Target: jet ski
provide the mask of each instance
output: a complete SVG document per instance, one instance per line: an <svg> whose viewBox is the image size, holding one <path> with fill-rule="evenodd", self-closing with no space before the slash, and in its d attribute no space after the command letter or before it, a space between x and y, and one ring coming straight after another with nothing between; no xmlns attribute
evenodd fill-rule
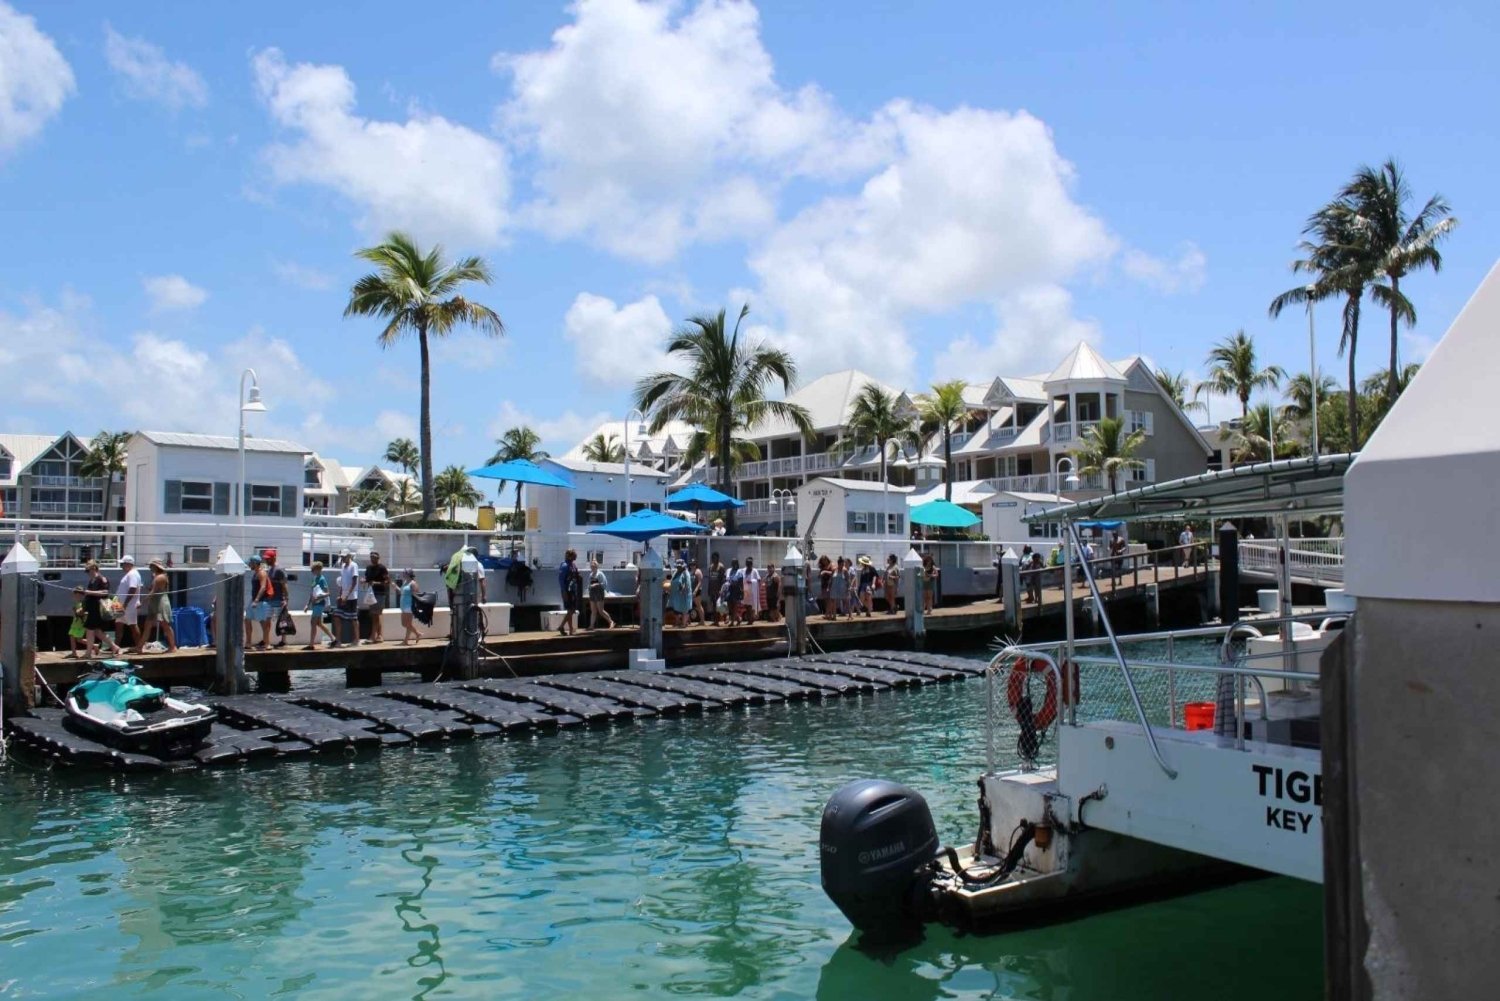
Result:
<svg viewBox="0 0 1500 1001"><path fill-rule="evenodd" d="M193 753L204 741L216 716L214 708L173 698L161 689L142 681L128 662L112 660L102 662L83 676L69 689L65 698L66 725L77 734L126 751L164 759L185 757Z"/></svg>

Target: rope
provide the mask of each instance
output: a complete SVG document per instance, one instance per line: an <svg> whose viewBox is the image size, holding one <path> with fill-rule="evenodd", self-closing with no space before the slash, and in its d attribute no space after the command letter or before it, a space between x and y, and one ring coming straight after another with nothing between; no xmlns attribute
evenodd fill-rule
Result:
<svg viewBox="0 0 1500 1001"><path fill-rule="evenodd" d="M183 594L189 592L201 590L210 590L217 586L217 581L211 581L205 584L193 585L176 588L169 588L167 592L170 595ZM50 580L38 578L35 583L44 588L49 588L70 593L75 589L73 586ZM137 597L144 597L147 592L143 591Z"/></svg>

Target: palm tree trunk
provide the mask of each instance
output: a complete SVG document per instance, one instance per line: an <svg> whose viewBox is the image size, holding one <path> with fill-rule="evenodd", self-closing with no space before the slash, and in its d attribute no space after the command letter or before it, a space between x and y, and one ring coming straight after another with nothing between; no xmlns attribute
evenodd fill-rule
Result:
<svg viewBox="0 0 1500 1001"><path fill-rule="evenodd" d="M720 491L728 495L730 491L730 446L731 442L730 423L727 418L721 418L719 436L719 469ZM726 519L726 531L732 533L735 528L735 508L731 506L725 511Z"/></svg>
<svg viewBox="0 0 1500 1001"><path fill-rule="evenodd" d="M1358 421L1358 393L1355 364L1357 341L1357 331L1359 315L1359 303L1357 298L1351 295L1350 300L1350 326L1348 340L1348 369L1347 418L1349 430L1349 451L1354 452L1359 451Z"/></svg>
<svg viewBox="0 0 1500 1001"><path fill-rule="evenodd" d="M1390 358L1386 393L1388 406L1395 401L1398 391L1398 375L1399 371L1398 350L1398 320L1399 278L1393 274L1390 278L1391 291L1390 320Z"/></svg>
<svg viewBox="0 0 1500 1001"><path fill-rule="evenodd" d="M943 429L945 472L945 499L951 502L952 495L951 444L951 430L946 423Z"/></svg>
<svg viewBox="0 0 1500 1001"><path fill-rule="evenodd" d="M515 518L512 526L512 530L518 530L518 526L524 525L522 518L522 501L521 492L522 484L518 481L516 485Z"/></svg>
<svg viewBox="0 0 1500 1001"><path fill-rule="evenodd" d="M424 521L431 521L435 515L436 503L433 491L431 418L430 413L430 354L426 327L424 323L418 329L420 357L420 410L419 423L422 502Z"/></svg>

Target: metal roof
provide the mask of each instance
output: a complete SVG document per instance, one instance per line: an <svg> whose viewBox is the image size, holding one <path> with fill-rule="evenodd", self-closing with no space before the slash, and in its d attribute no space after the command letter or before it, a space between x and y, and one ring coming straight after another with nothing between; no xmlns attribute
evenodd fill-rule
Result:
<svg viewBox="0 0 1500 1001"><path fill-rule="evenodd" d="M230 450L237 450L240 445L236 436L220 436L192 433L152 431L138 431L140 437L159 446ZM246 452L267 452L290 453L306 456L314 453L311 449L287 440L258 438L247 435L243 441Z"/></svg>
<svg viewBox="0 0 1500 1001"><path fill-rule="evenodd" d="M1022 519L1030 523L1101 518L1139 520L1267 515L1290 512L1302 515L1338 512L1344 507L1344 474L1356 457L1348 453L1261 463L1207 473L1051 508Z"/></svg>

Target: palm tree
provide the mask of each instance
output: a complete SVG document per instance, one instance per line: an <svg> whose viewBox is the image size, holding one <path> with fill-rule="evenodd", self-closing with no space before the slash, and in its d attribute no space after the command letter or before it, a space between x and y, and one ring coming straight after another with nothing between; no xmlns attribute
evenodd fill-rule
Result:
<svg viewBox="0 0 1500 1001"><path fill-rule="evenodd" d="M1252 408L1243 418L1239 427L1230 432L1231 458L1234 463L1263 461L1295 457L1302 453L1303 445L1294 436L1294 428L1284 414L1278 414L1269 403L1261 403Z"/></svg>
<svg viewBox="0 0 1500 1001"><path fill-rule="evenodd" d="M434 516L436 495L433 489L432 457L430 337L444 337L461 324L472 325L495 337L504 333L501 317L492 309L455 293L468 282L492 283L491 271L481 257L471 256L450 264L437 244L424 254L407 234L393 230L381 244L356 251L356 256L375 265L378 270L359 279L353 286L343 316L378 316L388 321L377 339L382 347L390 347L410 332L418 339L420 363L420 399L419 442L423 520Z"/></svg>
<svg viewBox="0 0 1500 1001"><path fill-rule="evenodd" d="M1201 401L1185 399L1190 386L1186 374L1180 371L1176 373L1163 369L1157 369L1154 375L1161 388L1177 407L1185 412L1207 409Z"/></svg>
<svg viewBox="0 0 1500 1001"><path fill-rule="evenodd" d="M1310 239L1303 240L1298 247L1306 256L1292 263L1293 272L1313 276L1311 281L1283 292L1272 300L1268 312L1274 318L1289 305L1304 305L1309 308L1317 302L1343 295L1342 328L1338 351L1340 356L1348 355L1348 392L1344 394L1347 410L1346 419L1351 451L1358 448L1359 407L1355 371L1361 303L1366 288L1373 278L1374 267L1360 242L1354 212L1343 201L1335 200L1317 211L1308 219L1303 231Z"/></svg>
<svg viewBox="0 0 1500 1001"><path fill-rule="evenodd" d="M624 461L626 451L617 436L612 434L607 436L600 432L582 446L582 455L585 461L607 463L619 463Z"/></svg>
<svg viewBox="0 0 1500 1001"><path fill-rule="evenodd" d="M414 442L406 438L398 438L389 443L384 454L385 461L392 463L409 475L415 473L420 463L420 451Z"/></svg>
<svg viewBox="0 0 1500 1001"><path fill-rule="evenodd" d="M1312 415L1315 399L1319 405L1333 395L1337 386L1332 378L1320 372L1316 381L1316 392L1314 392L1314 380L1310 374L1305 372L1292 376L1283 392L1287 402L1282 409L1282 416L1292 420L1306 420Z"/></svg>
<svg viewBox="0 0 1500 1001"><path fill-rule="evenodd" d="M1414 218L1408 216L1407 207L1412 191L1399 165L1390 158L1378 169L1362 166L1338 196L1356 213L1366 257L1373 263L1375 274L1385 279L1387 284L1372 286L1372 297L1390 311L1390 356L1385 397L1392 402L1399 393L1398 326L1403 318L1409 326L1416 322L1415 309L1400 290L1400 280L1413 271L1429 268L1438 273L1443 261L1436 245L1458 225L1442 195L1431 196Z"/></svg>
<svg viewBox="0 0 1500 1001"><path fill-rule="evenodd" d="M1081 444L1072 454L1078 465L1078 473L1085 475L1102 475L1106 477L1110 493L1116 493L1118 475L1121 470L1144 467L1144 463L1133 456L1146 439L1145 430L1140 428L1126 434L1124 419L1103 417L1086 431Z"/></svg>
<svg viewBox="0 0 1500 1001"><path fill-rule="evenodd" d="M85 477L99 477L104 479L103 504L105 521L110 517L114 476L126 474L128 441L132 435L128 432L110 432L101 430L90 443L88 452L80 465L79 473Z"/></svg>
<svg viewBox="0 0 1500 1001"><path fill-rule="evenodd" d="M391 502L391 493L375 486L354 491L350 496L349 501L351 509L357 512L363 513L375 511L389 506Z"/></svg>
<svg viewBox="0 0 1500 1001"><path fill-rule="evenodd" d="M856 435L876 442L880 455L880 476L882 482L887 482L887 446L890 441L904 442L915 437L912 414L901 410L898 404L898 397L872 382L864 385L855 397L847 422L848 429Z"/></svg>
<svg viewBox="0 0 1500 1001"><path fill-rule="evenodd" d="M1420 369L1420 363L1408 363L1393 379L1387 370L1381 370L1374 373L1361 383L1360 390L1366 395L1380 398L1388 405L1394 403L1395 398L1403 392ZM1390 396L1390 388L1394 384L1397 396Z"/></svg>
<svg viewBox="0 0 1500 1001"><path fill-rule="evenodd" d="M476 505L482 501L483 495L473 484L465 470L458 465L450 465L437 474L434 483L437 504L448 507L449 511L449 521L456 520L456 507Z"/></svg>
<svg viewBox="0 0 1500 1001"><path fill-rule="evenodd" d="M1277 388L1285 373L1279 366L1272 365L1262 369L1257 368L1253 339L1241 330L1212 348L1207 358L1209 366L1207 379L1197 384L1195 395L1207 390L1227 395L1237 396L1242 405L1242 418L1248 415L1249 400L1254 390L1262 387Z"/></svg>
<svg viewBox="0 0 1500 1001"><path fill-rule="evenodd" d="M659 433L670 420L682 420L696 427L702 437L700 453L717 460L719 490L730 493L731 470L748 452L739 442L747 430L775 417L789 422L808 439L815 434L807 410L799 405L765 398L776 383L787 393L796 383L796 364L788 353L756 341L741 341L740 326L750 307L745 304L731 333L726 331L726 311L710 316L693 316L668 338L667 354L681 357L687 373L660 372L643 377L636 386L636 405L651 417L651 433ZM732 508L728 513L731 529L734 515Z"/></svg>
<svg viewBox="0 0 1500 1001"><path fill-rule="evenodd" d="M518 460L537 462L551 457L548 452L539 448L541 439L537 433L527 425L521 425L507 430L496 441L497 448L488 461L489 465ZM517 481L515 509L517 519L520 519L522 482ZM497 493L502 493L507 482L502 480L497 487Z"/></svg>
<svg viewBox="0 0 1500 1001"><path fill-rule="evenodd" d="M390 503L397 514L406 514L421 507L421 496L414 483L411 479L401 479L395 489L389 496Z"/></svg>
<svg viewBox="0 0 1500 1001"><path fill-rule="evenodd" d="M923 424L940 431L942 436L944 459L945 499L952 501L951 450L952 427L967 416L969 409L963 398L963 392L968 384L963 380L952 380L934 385L929 393L918 396L916 400L919 418Z"/></svg>

